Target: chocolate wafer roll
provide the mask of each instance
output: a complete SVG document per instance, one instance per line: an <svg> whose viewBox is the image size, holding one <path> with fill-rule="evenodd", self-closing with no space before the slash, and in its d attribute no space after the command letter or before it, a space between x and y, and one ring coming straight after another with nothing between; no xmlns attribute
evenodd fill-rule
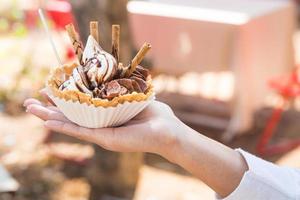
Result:
<svg viewBox="0 0 300 200"><path fill-rule="evenodd" d="M90 33L99 44L99 35L98 26L98 22L96 21L91 21L90 24Z"/></svg>
<svg viewBox="0 0 300 200"><path fill-rule="evenodd" d="M82 59L83 47L84 49L82 42L81 42L78 34L75 30L74 26L71 22L71 24L66 25L66 27L65 27L67 31L75 52L80 63L81 65L82 63Z"/></svg>
<svg viewBox="0 0 300 200"><path fill-rule="evenodd" d="M151 49L151 45L148 43L144 43L143 45L137 54L133 59L129 65L127 70L125 76L128 77L134 72L136 68L141 62L145 56L147 52Z"/></svg>
<svg viewBox="0 0 300 200"><path fill-rule="evenodd" d="M112 25L112 54L115 58L117 62L119 62L119 58L120 44L120 25Z"/></svg>

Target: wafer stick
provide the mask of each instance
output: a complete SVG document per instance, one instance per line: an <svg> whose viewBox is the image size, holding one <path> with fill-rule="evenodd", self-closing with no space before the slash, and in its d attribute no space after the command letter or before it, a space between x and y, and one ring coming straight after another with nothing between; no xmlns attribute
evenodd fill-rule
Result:
<svg viewBox="0 0 300 200"><path fill-rule="evenodd" d="M112 25L112 54L115 58L117 61L118 63L119 61L119 53L120 49L119 51L120 45L120 25Z"/></svg>
<svg viewBox="0 0 300 200"><path fill-rule="evenodd" d="M67 27L65 27L67 31L72 44L76 55L77 55L79 62L82 63L83 46L82 42L80 41L78 33L76 32L73 24L72 23L67 25L65 26Z"/></svg>
<svg viewBox="0 0 300 200"><path fill-rule="evenodd" d="M138 65L139 65L145 56L147 52L151 49L151 45L148 43L144 43L143 45L137 54L133 59L129 65L127 70L126 73L126 77L129 77L135 70L137 66Z"/></svg>
<svg viewBox="0 0 300 200"><path fill-rule="evenodd" d="M99 37L98 26L98 22L96 21L91 21L90 24L90 33L99 44Z"/></svg>

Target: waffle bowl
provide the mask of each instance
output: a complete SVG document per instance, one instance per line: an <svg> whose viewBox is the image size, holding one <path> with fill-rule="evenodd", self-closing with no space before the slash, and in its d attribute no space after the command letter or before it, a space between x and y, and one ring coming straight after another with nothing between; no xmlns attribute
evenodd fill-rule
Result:
<svg viewBox="0 0 300 200"><path fill-rule="evenodd" d="M123 95L116 97L111 100L96 98L94 98L84 93L77 91L63 91L59 90L58 84L60 84L60 80L62 76L70 76L72 71L77 65L76 63L69 65L65 65L61 67L57 67L54 71L52 71L47 81L46 86L48 95L64 115L71 121L81 126L89 128L99 128L119 126L127 122L139 113L155 99L153 88L151 84L151 76L148 76L147 80L147 84L149 84L149 90L145 93L140 93L134 92L130 94Z"/></svg>
<svg viewBox="0 0 300 200"><path fill-rule="evenodd" d="M151 48L151 44L145 43L137 54L125 68L119 60L119 45L120 25L112 25L112 53L110 54L104 51L99 45L98 22L90 22L90 35L87 41L86 47L84 48L74 27L71 23L66 28L79 62L60 66L51 71L50 75L46 83L47 94L65 116L71 121L83 127L92 128L99 128L119 126L127 122L134 117L150 104L155 98L152 83L151 76L147 70L139 65L145 55ZM127 83L121 84L125 79ZM129 87L127 81L131 81ZM113 87L117 84L117 90Z"/></svg>

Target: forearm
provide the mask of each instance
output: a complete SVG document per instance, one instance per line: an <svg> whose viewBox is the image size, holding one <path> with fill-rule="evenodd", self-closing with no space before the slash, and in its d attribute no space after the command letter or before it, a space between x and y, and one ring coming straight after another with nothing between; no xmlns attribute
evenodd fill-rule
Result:
<svg viewBox="0 0 300 200"><path fill-rule="evenodd" d="M209 186L220 195L224 197L231 193L238 185L244 174L247 169L247 165L244 159L239 153L224 145L206 137L195 131L183 124L175 129L177 137L176 141L173 144L166 152L163 156L181 166L201 180Z"/></svg>

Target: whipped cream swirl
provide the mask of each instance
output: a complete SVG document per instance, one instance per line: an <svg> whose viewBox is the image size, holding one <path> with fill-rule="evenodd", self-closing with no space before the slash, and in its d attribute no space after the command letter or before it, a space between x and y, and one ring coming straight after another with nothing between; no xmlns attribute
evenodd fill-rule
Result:
<svg viewBox="0 0 300 200"><path fill-rule="evenodd" d="M117 64L116 60L113 56L102 49L95 39L91 36L89 36L87 42L86 46L83 53L82 60L83 66L89 80L94 88L104 83L109 81L113 78L116 73L117 69Z"/></svg>

